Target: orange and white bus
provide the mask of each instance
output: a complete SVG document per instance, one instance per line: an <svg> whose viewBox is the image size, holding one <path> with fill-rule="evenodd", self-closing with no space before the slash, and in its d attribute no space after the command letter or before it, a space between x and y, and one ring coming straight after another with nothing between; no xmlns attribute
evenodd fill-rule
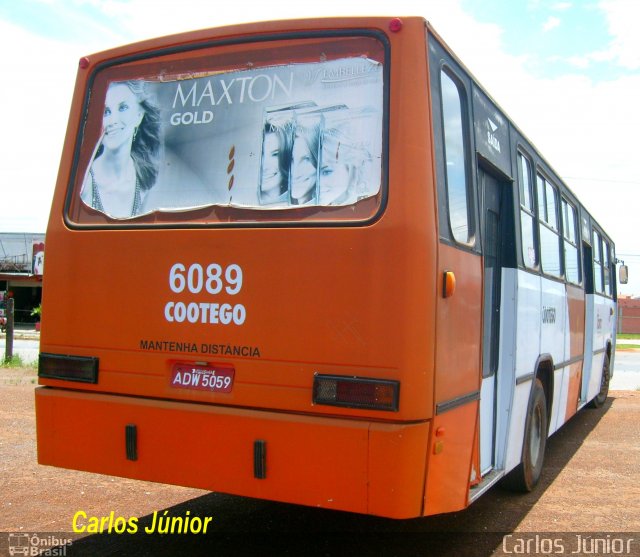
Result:
<svg viewBox="0 0 640 557"><path fill-rule="evenodd" d="M323 19L241 25L159 38L82 58L48 228L37 412L38 460L43 464L313 506L399 518L461 510L503 477L519 489L532 490L541 474L547 438L587 403L603 405L613 369L616 327L616 260L613 242L522 133L471 76L422 17Z"/></svg>

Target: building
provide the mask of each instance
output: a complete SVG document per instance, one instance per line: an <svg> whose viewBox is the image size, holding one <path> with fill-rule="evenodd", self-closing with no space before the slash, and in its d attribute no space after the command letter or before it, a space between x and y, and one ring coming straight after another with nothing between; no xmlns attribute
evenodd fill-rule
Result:
<svg viewBox="0 0 640 557"><path fill-rule="evenodd" d="M625 296L620 296L618 300L618 333L631 333L640 334L640 298L633 298Z"/></svg>
<svg viewBox="0 0 640 557"><path fill-rule="evenodd" d="M36 321L35 317L31 315L32 310L40 304L42 296L42 278L44 270L44 251L45 233L0 233L0 294L0 298L9 297L14 298L15 318L15 323L32 323ZM4 313L4 303L0 300L0 314Z"/></svg>

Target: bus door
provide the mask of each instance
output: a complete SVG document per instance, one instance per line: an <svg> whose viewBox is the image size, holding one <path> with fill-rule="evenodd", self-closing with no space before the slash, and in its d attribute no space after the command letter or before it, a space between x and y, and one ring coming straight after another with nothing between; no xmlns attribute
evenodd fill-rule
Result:
<svg viewBox="0 0 640 557"><path fill-rule="evenodd" d="M480 438L481 474L484 475L494 467L496 421L497 379L499 360L500 332L501 270L502 269L501 246L502 231L501 218L504 184L480 167L478 173L482 203L482 242L484 279L483 292L483 338L482 375L480 413Z"/></svg>
<svg viewBox="0 0 640 557"><path fill-rule="evenodd" d="M580 398L581 403L587 402L588 394L588 389L593 369L594 323L594 272L593 251L590 244L591 238L587 224L583 221L583 242L582 247L583 267L585 290L585 319L584 352L583 371Z"/></svg>
<svg viewBox="0 0 640 557"><path fill-rule="evenodd" d="M585 314L585 368L582 380L581 400L588 401L597 395L600 390L603 370L606 358L607 343L611 340L611 335L615 322L613 301L606 299L613 294L610 248L608 242L597 228L593 227L590 235L588 230L583 230L583 240L588 239L591 243L591 247L584 243L583 256L585 275L586 295Z"/></svg>

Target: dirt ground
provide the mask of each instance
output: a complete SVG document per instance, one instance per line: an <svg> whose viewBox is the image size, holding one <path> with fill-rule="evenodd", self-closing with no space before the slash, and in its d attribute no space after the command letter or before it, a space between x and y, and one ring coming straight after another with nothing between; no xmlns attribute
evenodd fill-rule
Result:
<svg viewBox="0 0 640 557"><path fill-rule="evenodd" d="M37 382L34 371L0 368L0 532L71 532L73 514L81 509L89 516L103 516L113 510L116 516L141 517L141 524L149 523L154 511L172 509L172 515L190 509L193 515L215 516L213 537L207 538L216 555L232 554L253 535L253 551L260 547L255 535L305 536L305 541L323 533L322 555L334 555L326 546L327 535L342 532L366 533L368 541L352 550L351 554L392 555L501 555L511 553L503 544L505 535L532 532L635 533L634 553L640 553L640 391L614 391L602 409L582 411L550 439L541 485L531 494L515 495L496 487L464 511L436 517L398 521L247 499L197 490L104 476L37 465L33 390ZM73 544L75 551L64 554L170 554L177 551L168 537L142 551L151 540L132 537L109 541L99 536L90 536ZM427 551L426 538L416 538L410 548L395 545L392 551L380 551L378 536L400 532L425 535L446 532L465 534L499 533L499 537L487 538L486 545L472 541L473 551L457 552L448 538L446 550L435 552L432 537ZM279 555L297 554L280 538ZM188 548L182 538L179 553Z"/></svg>
<svg viewBox="0 0 640 557"><path fill-rule="evenodd" d="M99 516L112 510L124 516L143 516L185 500L201 496L209 492L112 477L38 465L36 446L34 389L38 381L34 371L19 369L0 369L0 490L2 497L0 504L0 531L42 531L47 532L70 531L73 513L80 509L84 510L88 515Z"/></svg>

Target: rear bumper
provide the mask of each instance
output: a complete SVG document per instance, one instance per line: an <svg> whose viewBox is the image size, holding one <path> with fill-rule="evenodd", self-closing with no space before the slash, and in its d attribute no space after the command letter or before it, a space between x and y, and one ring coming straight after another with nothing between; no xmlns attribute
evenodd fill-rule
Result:
<svg viewBox="0 0 640 557"><path fill-rule="evenodd" d="M271 500L399 518L420 516L423 506L427 447L430 423L393 424L300 415L72 391L42 386L36 390L38 461L42 464L131 478L192 487ZM263 441L266 448L266 478L255 478L254 447L255 441ZM137 432L137 460L127 459L125 432L126 425L135 425Z"/></svg>

